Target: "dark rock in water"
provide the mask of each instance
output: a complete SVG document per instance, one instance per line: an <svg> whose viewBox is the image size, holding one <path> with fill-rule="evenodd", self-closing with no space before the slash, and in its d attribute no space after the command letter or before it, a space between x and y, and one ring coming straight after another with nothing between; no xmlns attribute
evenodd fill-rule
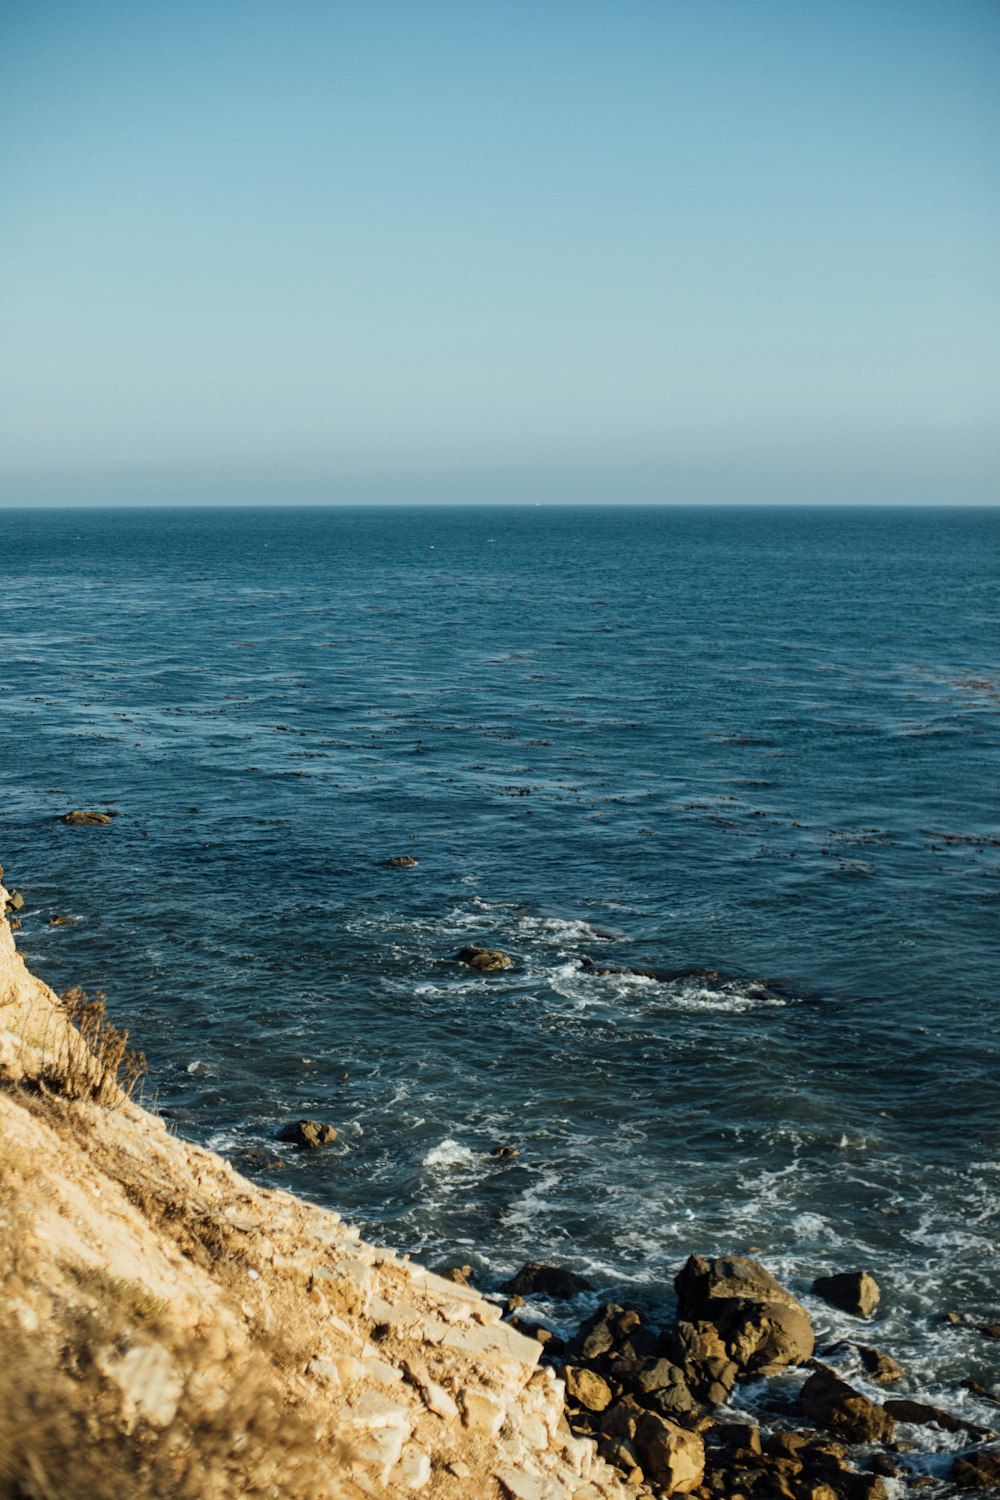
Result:
<svg viewBox="0 0 1000 1500"><path fill-rule="evenodd" d="M289 1123L280 1130L277 1139L294 1144L301 1149L315 1149L335 1141L337 1132L331 1125L312 1120L305 1119Z"/></svg>
<svg viewBox="0 0 1000 1500"><path fill-rule="evenodd" d="M662 969L638 966L599 966L587 957L580 958L580 966L584 971L600 977L621 976L633 976L647 978L662 982L667 982L676 977L675 973Z"/></svg>
<svg viewBox="0 0 1000 1500"><path fill-rule="evenodd" d="M932 1425L946 1431L955 1432L966 1431L979 1441L991 1440L995 1435L992 1431L967 1422L951 1413L933 1405L906 1399L885 1400L884 1408L895 1420L920 1425Z"/></svg>
<svg viewBox="0 0 1000 1500"><path fill-rule="evenodd" d="M493 1147L490 1154L494 1157L504 1160L513 1160L517 1158L519 1154L516 1148L509 1144L499 1144Z"/></svg>
<svg viewBox="0 0 1000 1500"><path fill-rule="evenodd" d="M513 967L513 959L508 955L498 950L490 950L477 945L468 945L453 956L455 960L481 972L496 972Z"/></svg>
<svg viewBox="0 0 1000 1500"><path fill-rule="evenodd" d="M1000 1322L995 1323L977 1323L973 1325L976 1331L982 1335L991 1339L1000 1340Z"/></svg>
<svg viewBox="0 0 1000 1500"><path fill-rule="evenodd" d="M411 868L416 866L420 863L416 857L409 855L398 856L392 857L384 861L385 867L396 869Z"/></svg>
<svg viewBox="0 0 1000 1500"><path fill-rule="evenodd" d="M116 814L85 810L73 810L61 817L61 821L72 826L106 826L111 824Z"/></svg>
<svg viewBox="0 0 1000 1500"><path fill-rule="evenodd" d="M983 1383L973 1378L968 1378L961 1382L963 1388L985 1401L994 1405L1000 1406L1000 1398L996 1393Z"/></svg>
<svg viewBox="0 0 1000 1500"><path fill-rule="evenodd" d="M868 1318L874 1312L880 1301L880 1290L875 1280L867 1271L841 1273L816 1279L813 1284L813 1291L831 1305L851 1315Z"/></svg>
<svg viewBox="0 0 1000 1500"><path fill-rule="evenodd" d="M799 1409L812 1420L848 1442L863 1443L892 1441L896 1425L891 1414L840 1379L829 1369L820 1366L809 1378L801 1389L798 1399Z"/></svg>
<svg viewBox="0 0 1000 1500"><path fill-rule="evenodd" d="M565 1268L532 1262L523 1266L501 1289L505 1292L522 1296L537 1294L567 1301L581 1293L593 1290L592 1284L579 1274Z"/></svg>
<svg viewBox="0 0 1000 1500"><path fill-rule="evenodd" d="M603 1412L612 1401L612 1392L606 1381L595 1372L585 1367L566 1365L563 1372L567 1396L572 1402L592 1412Z"/></svg>
<svg viewBox="0 0 1000 1500"><path fill-rule="evenodd" d="M890 1384L901 1378L905 1372L900 1364L889 1355L868 1346L856 1345L864 1369L873 1382L879 1384Z"/></svg>
<svg viewBox="0 0 1000 1500"><path fill-rule="evenodd" d="M71 924L71 919L61 915L54 914L47 919L47 925L55 927L59 927Z"/></svg>
<svg viewBox="0 0 1000 1500"><path fill-rule="evenodd" d="M747 1257L722 1257L711 1259L692 1255L675 1280L681 1321L697 1324L708 1323L714 1326L723 1341L725 1357L734 1362L743 1376L767 1376L812 1357L814 1343L811 1321L804 1307L761 1265Z"/></svg>
<svg viewBox="0 0 1000 1500"><path fill-rule="evenodd" d="M971 1454L957 1457L953 1462L951 1475L956 1484L963 1488L1000 1488L1000 1448L985 1448Z"/></svg>

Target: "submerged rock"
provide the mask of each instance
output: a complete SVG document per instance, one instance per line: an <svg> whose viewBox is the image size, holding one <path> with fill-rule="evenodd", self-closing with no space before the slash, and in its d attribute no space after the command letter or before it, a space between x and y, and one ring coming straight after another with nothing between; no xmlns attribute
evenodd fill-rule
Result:
<svg viewBox="0 0 1000 1500"><path fill-rule="evenodd" d="M516 1160L519 1154L517 1148L507 1143L502 1143L493 1147L490 1154L494 1157L503 1160Z"/></svg>
<svg viewBox="0 0 1000 1500"><path fill-rule="evenodd" d="M74 810L62 815L61 821L72 826L106 826L111 824L116 814L112 813L104 813L88 810Z"/></svg>
<svg viewBox="0 0 1000 1500"><path fill-rule="evenodd" d="M593 1290L592 1284L584 1277L566 1268L535 1262L528 1262L501 1289L510 1294L524 1296L536 1294L563 1300L569 1300L581 1293Z"/></svg>
<svg viewBox="0 0 1000 1500"><path fill-rule="evenodd" d="M860 1317L870 1317L880 1302L880 1290L874 1278L867 1271L855 1271L817 1278L812 1284L814 1293L833 1306L849 1314Z"/></svg>
<svg viewBox="0 0 1000 1500"><path fill-rule="evenodd" d="M302 1149L315 1149L333 1142L336 1138L337 1132L331 1125L314 1120L302 1119L288 1124L281 1129L277 1138L282 1141L291 1143Z"/></svg>
<svg viewBox="0 0 1000 1500"><path fill-rule="evenodd" d="M403 855L389 858L384 861L385 867L396 869L411 868L419 865L419 860L415 857L411 855Z"/></svg>
<svg viewBox="0 0 1000 1500"><path fill-rule="evenodd" d="M454 955L454 960L465 964L469 967L482 972L498 972L513 967L513 958L499 950L490 950L477 945L468 945Z"/></svg>

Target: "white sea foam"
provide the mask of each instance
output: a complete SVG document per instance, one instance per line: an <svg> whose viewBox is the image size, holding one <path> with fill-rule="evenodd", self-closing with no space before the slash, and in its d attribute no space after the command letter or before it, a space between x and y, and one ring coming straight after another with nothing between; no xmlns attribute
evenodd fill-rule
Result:
<svg viewBox="0 0 1000 1500"><path fill-rule="evenodd" d="M422 1159L423 1165L434 1168L459 1168L473 1166L477 1159L476 1154L469 1148L452 1139L448 1138L429 1150Z"/></svg>

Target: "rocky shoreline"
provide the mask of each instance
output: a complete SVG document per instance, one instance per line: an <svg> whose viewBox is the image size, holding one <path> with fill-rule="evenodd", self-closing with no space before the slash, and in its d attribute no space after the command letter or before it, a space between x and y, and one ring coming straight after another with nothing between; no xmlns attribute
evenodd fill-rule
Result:
<svg viewBox="0 0 1000 1500"><path fill-rule="evenodd" d="M756 1494L790 1500L879 1500L912 1489L984 1491L1000 1488L1000 1450L995 1429L906 1394L915 1385L893 1357L860 1339L817 1350L808 1310L758 1262L741 1256L709 1258L691 1255L676 1277L677 1315L667 1326L656 1325L637 1307L614 1303L601 1304L566 1341L525 1316L532 1293L572 1299L589 1286L565 1269L531 1264L509 1282L505 1314L518 1328L543 1340L544 1356L564 1381L567 1418L572 1431L597 1443L598 1452L643 1494L688 1494L699 1500L731 1500ZM813 1292L859 1321L859 1334L878 1307L880 1289L869 1272L816 1278ZM953 1439L943 1450L949 1479L938 1482L913 1463L915 1428ZM995 1409L1000 1427L1000 1399L985 1387L966 1382L984 1410ZM753 1419L740 1402L740 1389L754 1387ZM984 1336L994 1336L992 1325L982 1326Z"/></svg>
<svg viewBox="0 0 1000 1500"><path fill-rule="evenodd" d="M809 1311L762 1264L746 1256L690 1256L675 1278L676 1316L666 1324L624 1301L594 1304L597 1290L568 1268L531 1262L499 1290L476 1291L464 1267L435 1274L364 1242L335 1215L241 1177L222 1159L176 1139L121 1088L128 1041L83 997L58 999L23 966L12 937L21 903L0 888L0 1345L0 1497L45 1500L74 1496L273 1496L277 1500L363 1495L393 1499L420 1492L449 1500L620 1500L688 1494L698 1500L896 1500L910 1490L985 1492L1000 1489L1000 1448L988 1417L1000 1404L994 1392L966 1381L983 1421L919 1399L920 1389L891 1355L867 1341L880 1290L870 1271L815 1277L812 1292L858 1321L859 1339L817 1349ZM312 1150L334 1139L334 1127L306 1119L288 1126L286 1139ZM508 955L472 945L454 958L487 974L507 967ZM917 1432L941 1437L937 1478L915 1459ZM554 1303L577 1313L552 1327Z"/></svg>

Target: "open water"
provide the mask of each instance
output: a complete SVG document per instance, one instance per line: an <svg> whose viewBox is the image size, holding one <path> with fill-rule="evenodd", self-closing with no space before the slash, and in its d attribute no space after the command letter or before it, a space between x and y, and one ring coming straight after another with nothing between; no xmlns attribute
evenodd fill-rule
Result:
<svg viewBox="0 0 1000 1500"><path fill-rule="evenodd" d="M151 1059L147 1095L178 1131L228 1154L242 1169L335 1206L372 1236L431 1261L470 1262L487 1284L534 1256L587 1272L600 1290L657 1303L688 1252L754 1251L808 1300L822 1337L858 1336L860 1326L806 1295L814 1275L867 1266L883 1286L883 1307L863 1337L901 1358L940 1400L988 1420L958 1380L998 1381L997 1342L938 1321L948 1309L997 1321L1000 1126L997 951L1000 928L1000 510L635 509L629 508L0 511L0 857L27 900L21 947L51 985L99 987ZM280 1125L302 1115L332 1121L340 1133L332 1149L298 1154L273 1140ZM478 976L450 959L467 942L500 947L516 959L508 973ZM111 828L69 828L56 819L70 807L116 809ZM605 967L651 965L677 974L671 981L584 972L582 957ZM513 1162L490 1155L499 1142L518 1148Z"/></svg>

